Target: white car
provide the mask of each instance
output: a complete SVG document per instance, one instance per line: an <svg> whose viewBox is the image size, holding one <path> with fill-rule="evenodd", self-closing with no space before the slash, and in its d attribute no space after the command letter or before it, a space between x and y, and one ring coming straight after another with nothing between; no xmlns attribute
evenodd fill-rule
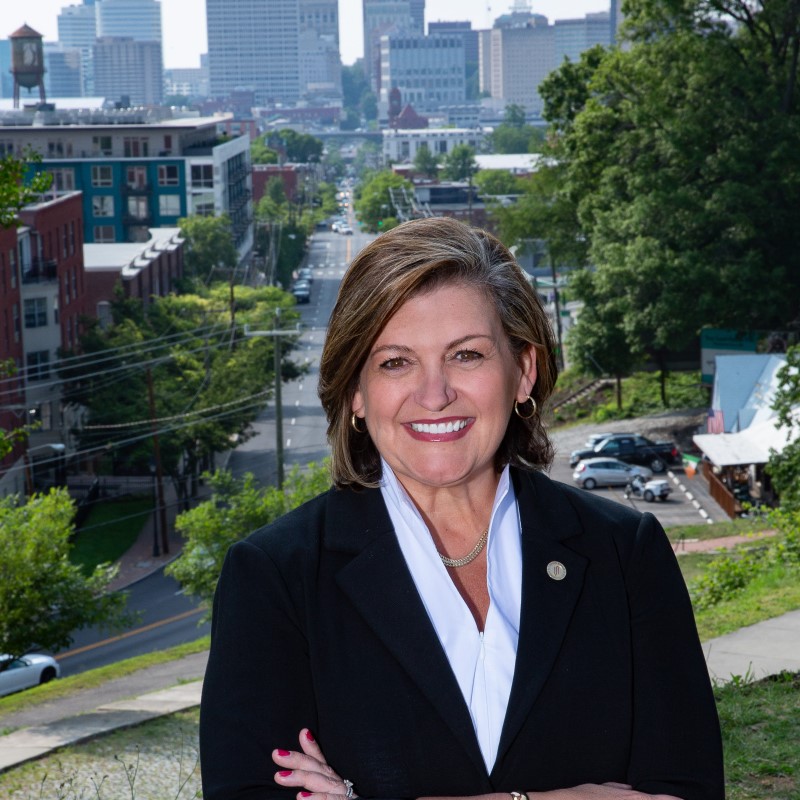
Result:
<svg viewBox="0 0 800 800"><path fill-rule="evenodd" d="M17 658L4 654L0 654L0 696L5 695L48 682L53 679L61 677L61 668L57 661L50 656L39 654L30 654Z"/></svg>

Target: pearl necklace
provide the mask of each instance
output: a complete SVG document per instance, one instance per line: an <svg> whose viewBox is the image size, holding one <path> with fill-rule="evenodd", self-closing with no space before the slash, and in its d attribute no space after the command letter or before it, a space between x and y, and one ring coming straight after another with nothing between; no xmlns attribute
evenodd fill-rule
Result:
<svg viewBox="0 0 800 800"><path fill-rule="evenodd" d="M437 551L437 553L445 566L457 568L468 564L475 560L484 548L488 539L488 527L481 535L476 544L470 553L463 557L458 559L452 559Z"/></svg>

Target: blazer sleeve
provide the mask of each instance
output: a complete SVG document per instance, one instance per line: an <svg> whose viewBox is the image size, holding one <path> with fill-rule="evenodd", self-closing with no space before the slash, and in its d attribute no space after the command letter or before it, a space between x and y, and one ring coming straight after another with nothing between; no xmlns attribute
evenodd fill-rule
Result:
<svg viewBox="0 0 800 800"><path fill-rule="evenodd" d="M641 792L664 793L690 800L723 800L725 795L720 728L712 689L695 624L688 592L670 544L660 524L651 514L644 514L640 521L626 575L630 608L634 710L632 745L628 782Z"/></svg>
<svg viewBox="0 0 800 800"><path fill-rule="evenodd" d="M216 591L212 627L212 644L202 692L200 727L200 747L203 788L205 800L244 800L270 798L294 798L296 793L276 784L273 777L277 768L270 757L274 747L298 749L298 734L303 727L316 728L314 695L302 615L297 608L297 589L286 584L285 571L278 569L267 551L247 540L232 545L227 555Z"/></svg>

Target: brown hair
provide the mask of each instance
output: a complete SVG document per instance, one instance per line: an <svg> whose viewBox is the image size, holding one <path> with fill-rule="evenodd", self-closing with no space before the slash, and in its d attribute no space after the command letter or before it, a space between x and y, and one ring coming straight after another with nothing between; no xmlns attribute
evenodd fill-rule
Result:
<svg viewBox="0 0 800 800"><path fill-rule="evenodd" d="M411 220L379 236L357 255L343 279L329 325L321 360L318 392L328 421L328 438L332 448L331 472L334 484L340 487L348 485L375 486L381 476L380 456L368 434L355 432L350 423L351 405L363 365L376 339L388 321L409 298L454 282L483 290L495 306L513 354L517 359L527 345L535 345L538 375L531 394L539 409L530 419L522 419L509 408L509 426L494 460L498 472L508 463L530 470L549 466L554 454L541 420L541 412L554 387L557 374L554 337L541 302L509 250L491 234L448 218L439 217Z"/></svg>

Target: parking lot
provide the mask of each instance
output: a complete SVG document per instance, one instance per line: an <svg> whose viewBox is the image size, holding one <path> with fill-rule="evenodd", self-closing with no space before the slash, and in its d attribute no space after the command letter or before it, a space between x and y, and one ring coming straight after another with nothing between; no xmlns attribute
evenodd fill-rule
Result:
<svg viewBox="0 0 800 800"><path fill-rule="evenodd" d="M672 467L667 473L655 477L665 477L670 481L672 492L666 501L647 502L639 498L624 498L624 487L607 487L592 489L593 493L633 507L641 511L648 511L654 514L665 528L669 526L719 522L728 520L727 515L709 495L706 482L701 476L688 477L681 467ZM589 435L601 429L616 432L640 432L654 439L665 438L654 436L638 427L635 419L610 423L581 425L549 433L557 453L549 474L554 479L574 486L573 470L569 465L569 455L571 451L583 448Z"/></svg>

